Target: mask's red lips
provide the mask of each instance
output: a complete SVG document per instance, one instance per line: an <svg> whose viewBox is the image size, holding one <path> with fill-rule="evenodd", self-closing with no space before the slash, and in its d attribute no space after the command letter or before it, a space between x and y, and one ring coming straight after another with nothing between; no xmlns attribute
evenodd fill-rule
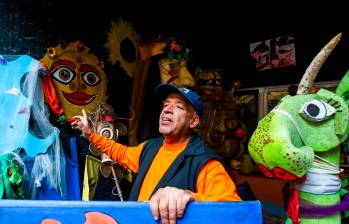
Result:
<svg viewBox="0 0 349 224"><path fill-rule="evenodd" d="M63 91L62 92L63 94L66 99L70 102L76 105L84 105L88 104L94 100L96 96L96 94L94 95L89 95L83 92L78 91L71 93L67 93Z"/></svg>

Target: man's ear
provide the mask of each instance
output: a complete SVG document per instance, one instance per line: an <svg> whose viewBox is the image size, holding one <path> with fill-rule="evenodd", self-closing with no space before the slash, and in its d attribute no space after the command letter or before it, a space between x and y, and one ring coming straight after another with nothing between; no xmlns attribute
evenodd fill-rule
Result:
<svg viewBox="0 0 349 224"><path fill-rule="evenodd" d="M200 121L200 117L196 114L194 115L193 116L193 117L190 121L190 128L194 128L198 125Z"/></svg>

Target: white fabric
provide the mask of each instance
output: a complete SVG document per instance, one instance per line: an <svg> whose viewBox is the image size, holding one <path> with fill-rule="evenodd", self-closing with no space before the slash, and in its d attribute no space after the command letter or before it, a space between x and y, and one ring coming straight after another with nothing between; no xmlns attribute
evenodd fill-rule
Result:
<svg viewBox="0 0 349 224"><path fill-rule="evenodd" d="M329 174L324 173L320 173L309 171L306 175L306 181L302 184L295 184L295 186L299 191L322 195L323 194L334 194L338 192L341 188L341 179L336 176Z"/></svg>

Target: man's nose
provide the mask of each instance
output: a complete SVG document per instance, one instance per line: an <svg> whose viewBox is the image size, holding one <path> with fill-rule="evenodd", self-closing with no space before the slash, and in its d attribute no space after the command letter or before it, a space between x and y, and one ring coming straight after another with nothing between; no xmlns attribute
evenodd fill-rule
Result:
<svg viewBox="0 0 349 224"><path fill-rule="evenodd" d="M170 104L165 107L164 108L164 112L173 112L174 105L172 104Z"/></svg>

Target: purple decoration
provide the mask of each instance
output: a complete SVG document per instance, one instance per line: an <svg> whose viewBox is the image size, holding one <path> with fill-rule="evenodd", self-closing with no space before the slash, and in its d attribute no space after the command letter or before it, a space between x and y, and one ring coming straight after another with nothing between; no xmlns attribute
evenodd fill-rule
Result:
<svg viewBox="0 0 349 224"><path fill-rule="evenodd" d="M300 205L300 216L303 217L322 217L332 215L336 213L345 211L349 210L349 194L347 194L343 196L342 201L334 205L329 206L325 206L315 205L312 203L308 201L304 201L304 204L308 204L306 205Z"/></svg>
<svg viewBox="0 0 349 224"><path fill-rule="evenodd" d="M41 78L47 75L48 75L48 73L46 69L42 68L41 67L38 71L39 78L40 76Z"/></svg>
<svg viewBox="0 0 349 224"><path fill-rule="evenodd" d="M7 62L5 58L4 57L0 55L0 65L7 65Z"/></svg>

